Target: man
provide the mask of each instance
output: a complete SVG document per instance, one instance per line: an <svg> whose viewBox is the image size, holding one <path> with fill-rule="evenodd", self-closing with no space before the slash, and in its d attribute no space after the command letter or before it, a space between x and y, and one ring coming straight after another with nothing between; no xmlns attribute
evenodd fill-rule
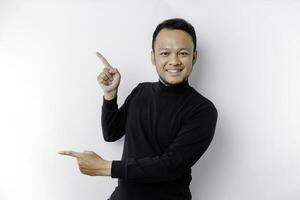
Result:
<svg viewBox="0 0 300 200"><path fill-rule="evenodd" d="M180 18L172 18L164 21L157 26L153 34L152 43L151 61L156 68L159 78L157 82L141 82L131 92L122 106L118 109L117 98L118 88L121 76L117 69L112 67L101 54L97 52L105 67L97 78L100 85L104 91L101 120L104 140L108 142L113 142L125 136L123 152L121 160L106 161L93 152L78 153L73 151L64 151L63 154L77 157L82 172L89 175L111 176L113 178L118 178L118 185L111 195L109 200L174 200L178 199L187 200L191 199L191 193L189 187L191 180L191 167L199 160L210 144L214 135L218 114L214 104L189 85L188 78L197 59L196 36L193 26L185 20Z"/></svg>

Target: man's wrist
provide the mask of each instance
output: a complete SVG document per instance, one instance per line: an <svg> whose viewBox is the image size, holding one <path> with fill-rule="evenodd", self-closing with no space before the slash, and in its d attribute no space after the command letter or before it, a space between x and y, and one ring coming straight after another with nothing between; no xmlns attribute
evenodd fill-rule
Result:
<svg viewBox="0 0 300 200"><path fill-rule="evenodd" d="M106 162L105 166L105 170L104 175L107 176L111 176L111 173L112 161L106 161L105 164Z"/></svg>
<svg viewBox="0 0 300 200"><path fill-rule="evenodd" d="M106 100L110 100L114 99L117 95L117 91L111 91L113 92L105 93L104 94L104 99Z"/></svg>

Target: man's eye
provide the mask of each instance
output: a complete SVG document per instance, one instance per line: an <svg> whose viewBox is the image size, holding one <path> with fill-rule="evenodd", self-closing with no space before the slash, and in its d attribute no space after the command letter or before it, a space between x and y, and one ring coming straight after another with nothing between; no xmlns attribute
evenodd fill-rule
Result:
<svg viewBox="0 0 300 200"><path fill-rule="evenodd" d="M188 55L188 53L186 52L181 52L182 55Z"/></svg>
<svg viewBox="0 0 300 200"><path fill-rule="evenodd" d="M161 55L168 55L168 52L162 52Z"/></svg>

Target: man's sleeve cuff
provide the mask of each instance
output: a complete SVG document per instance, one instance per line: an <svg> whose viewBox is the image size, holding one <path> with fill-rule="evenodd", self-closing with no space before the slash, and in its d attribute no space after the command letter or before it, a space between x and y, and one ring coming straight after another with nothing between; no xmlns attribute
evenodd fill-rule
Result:
<svg viewBox="0 0 300 200"><path fill-rule="evenodd" d="M113 178L125 178L125 161L115 160L112 161L111 176Z"/></svg>
<svg viewBox="0 0 300 200"><path fill-rule="evenodd" d="M118 98L117 94L116 97L110 100L106 100L104 97L104 95L102 96L103 100L103 105L102 105L105 109L109 110L113 110L118 108L117 101L117 96Z"/></svg>

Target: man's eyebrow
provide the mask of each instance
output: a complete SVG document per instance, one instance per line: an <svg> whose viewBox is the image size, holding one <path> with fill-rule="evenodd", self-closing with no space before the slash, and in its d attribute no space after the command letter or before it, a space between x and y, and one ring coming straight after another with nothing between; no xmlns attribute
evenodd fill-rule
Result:
<svg viewBox="0 0 300 200"><path fill-rule="evenodd" d="M191 50L191 48L180 48L177 50ZM169 50L171 48L159 48L159 50Z"/></svg>

